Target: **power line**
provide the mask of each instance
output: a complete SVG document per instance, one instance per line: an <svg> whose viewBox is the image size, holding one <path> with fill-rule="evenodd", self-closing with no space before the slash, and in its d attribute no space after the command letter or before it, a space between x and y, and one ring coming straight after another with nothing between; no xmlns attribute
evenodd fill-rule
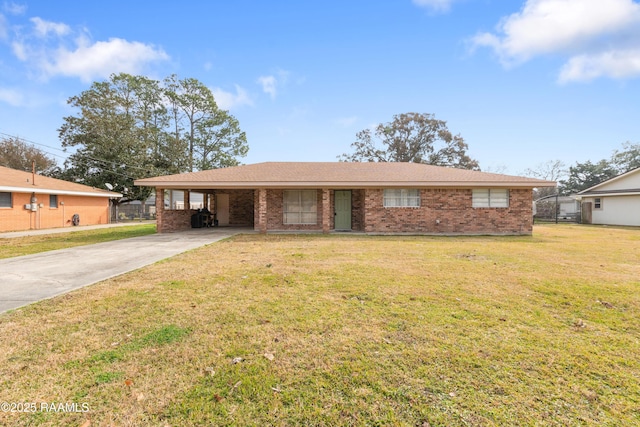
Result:
<svg viewBox="0 0 640 427"><path fill-rule="evenodd" d="M0 131L0 135L39 146L57 150L66 153L66 150L55 147L53 147L43 144L15 135L13 135ZM86 158L110 167L115 168L118 162L116 162L85 155ZM128 168L141 170L146 173L153 174L154 172L148 169L139 166L127 165ZM102 169L106 168L98 166L94 164L90 164L87 162L76 159L77 163L87 167L97 167ZM65 157L55 153L45 150L40 150L45 153L68 161L69 157ZM132 180L136 178L111 170L109 172ZM72 156L75 153L71 153Z"/></svg>
<svg viewBox="0 0 640 427"><path fill-rule="evenodd" d="M60 148L54 147L39 143L30 140L19 136L13 135L0 131L0 135L30 143L31 144L44 147L64 152L66 152L66 150ZM48 153L53 155L55 155L52 153Z"/></svg>

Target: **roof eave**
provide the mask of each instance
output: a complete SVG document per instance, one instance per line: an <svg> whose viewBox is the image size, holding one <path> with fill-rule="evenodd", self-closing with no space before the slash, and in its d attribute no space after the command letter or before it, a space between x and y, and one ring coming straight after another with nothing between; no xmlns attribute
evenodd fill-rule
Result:
<svg viewBox="0 0 640 427"><path fill-rule="evenodd" d="M599 197L622 196L636 196L640 195L640 191L625 191L621 192L596 192L584 193L580 193L575 197L579 197L579 201L583 198L594 197Z"/></svg>
<svg viewBox="0 0 640 427"><path fill-rule="evenodd" d="M47 194L58 195L81 196L112 198L120 198L124 196L120 193L108 192L97 192L65 190L60 190L48 188L32 187L3 186L0 186L0 191L4 192L27 193Z"/></svg>
<svg viewBox="0 0 640 427"><path fill-rule="evenodd" d="M492 181L488 182L476 181L415 181L411 182L385 181L374 182L366 181L306 181L292 182L288 181L274 182L244 182L236 181L222 182L210 181L206 182L198 181L166 181L138 180L133 183L138 186L153 187L168 189L246 189L269 188L273 189L292 188L324 188L339 189L362 188L421 188L436 187L459 188L526 188L555 187L557 183L548 181L529 182L515 181Z"/></svg>

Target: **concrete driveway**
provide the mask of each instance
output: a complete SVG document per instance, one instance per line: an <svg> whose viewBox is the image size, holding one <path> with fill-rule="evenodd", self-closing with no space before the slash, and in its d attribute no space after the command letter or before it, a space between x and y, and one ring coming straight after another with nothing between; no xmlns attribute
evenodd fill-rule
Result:
<svg viewBox="0 0 640 427"><path fill-rule="evenodd" d="M2 283L0 283L0 313L38 301L56 296L148 265L183 252L215 242L241 232L250 232L250 229L222 228L207 228L171 233L157 234L52 251L0 260L0 272L2 272Z"/></svg>

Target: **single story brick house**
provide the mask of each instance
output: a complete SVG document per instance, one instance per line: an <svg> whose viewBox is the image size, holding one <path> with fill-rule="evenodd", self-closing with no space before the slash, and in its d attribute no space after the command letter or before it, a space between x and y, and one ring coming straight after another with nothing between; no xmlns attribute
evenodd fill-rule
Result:
<svg viewBox="0 0 640 427"><path fill-rule="evenodd" d="M640 226L640 167L632 170L577 193L576 198L582 202L582 222L588 224L618 225L627 226Z"/></svg>
<svg viewBox="0 0 640 427"><path fill-rule="evenodd" d="M206 207L215 214L219 225L246 226L261 232L312 231L327 233L334 231L354 231L370 233L445 234L503 234L530 235L533 227L532 189L536 187L555 186L555 182L536 179L412 163L302 162L267 162L247 165L136 180L135 185L155 187L158 232L164 232L189 228L194 210L176 209L171 200L174 191L184 192L185 202L191 192L203 193Z"/></svg>
<svg viewBox="0 0 640 427"><path fill-rule="evenodd" d="M110 198L121 198L121 194L61 180L0 166L0 232L64 227L73 225L73 216L77 214L81 225L105 224L109 222Z"/></svg>

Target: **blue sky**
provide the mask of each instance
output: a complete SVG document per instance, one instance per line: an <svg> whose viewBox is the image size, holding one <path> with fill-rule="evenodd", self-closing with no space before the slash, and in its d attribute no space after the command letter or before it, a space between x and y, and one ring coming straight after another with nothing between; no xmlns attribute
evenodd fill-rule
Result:
<svg viewBox="0 0 640 427"><path fill-rule="evenodd" d="M181 77L194 77L213 89L218 104L235 115L247 136L250 149L242 163L269 161L334 161L338 155L349 151L358 131L392 119L394 114L409 112L431 113L448 123L450 131L461 134L469 145L469 154L480 162L481 169L516 174L546 161L558 159L571 163L607 158L626 141L640 142L640 3L629 0L327 0L320 2L284 0L260 1L165 1L145 2L114 0L108 2L39 0L22 2L0 0L0 135L14 135L52 148L39 147L63 157L56 133L65 116L76 114L65 101L115 72L141 74L160 79L174 73Z"/></svg>

